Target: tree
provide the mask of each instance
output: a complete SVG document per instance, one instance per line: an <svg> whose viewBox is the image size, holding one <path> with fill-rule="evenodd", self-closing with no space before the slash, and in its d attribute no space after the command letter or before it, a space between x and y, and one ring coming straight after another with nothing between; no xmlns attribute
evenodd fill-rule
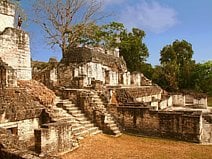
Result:
<svg viewBox="0 0 212 159"><path fill-rule="evenodd" d="M176 40L170 45L165 46L161 51L161 59L160 57L161 65L162 69L163 67L165 79L169 85L170 87L169 89L173 91L175 90L184 89L188 89L192 88L192 81L191 83L192 72L195 63L192 59L193 52L191 44L184 40L180 41Z"/></svg>
<svg viewBox="0 0 212 159"><path fill-rule="evenodd" d="M212 81L212 61L208 61L206 62L201 64L201 63L196 64L195 67L193 76L194 86L195 90L201 92L206 93L211 96L212 96L212 83L211 85Z"/></svg>
<svg viewBox="0 0 212 159"><path fill-rule="evenodd" d="M120 53L124 58L127 64L127 68L132 72L133 71L140 71L142 65L145 61L146 59L149 55L148 50L145 44L144 42L143 44L143 39L145 35L145 33L144 31L137 28L133 28L132 30L133 31L129 33L125 30L122 32L121 33L120 39L121 41L119 45L120 51Z"/></svg>
<svg viewBox="0 0 212 159"><path fill-rule="evenodd" d="M143 67L146 59L149 55L148 50L146 46L143 42L143 39L145 35L144 31L137 28L133 28L131 33L127 31L127 30L122 23L115 22L111 22L111 23L97 27L96 28L95 36L90 38L91 37L83 38L83 43L86 44L94 45L98 45L106 49L113 49L117 47L120 49L120 55L123 56L123 57L126 62L128 70L132 72L133 71L141 71L141 67Z"/></svg>
<svg viewBox="0 0 212 159"><path fill-rule="evenodd" d="M80 41L82 36L88 35L92 33L95 22L105 17L100 14L100 10L102 5L101 1L97 0L40 0L35 0L34 7L35 18L35 22L41 26L47 35L48 43L53 48L56 44L61 48L63 56L68 53L68 48L76 46Z"/></svg>

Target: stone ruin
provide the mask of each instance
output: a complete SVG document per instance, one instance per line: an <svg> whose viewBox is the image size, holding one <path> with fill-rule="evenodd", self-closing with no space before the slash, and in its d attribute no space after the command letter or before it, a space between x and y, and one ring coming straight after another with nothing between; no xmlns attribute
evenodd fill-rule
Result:
<svg viewBox="0 0 212 159"><path fill-rule="evenodd" d="M124 60L119 55L119 49L105 50L101 48L89 47L78 47L70 49L68 54L59 62L52 58L47 62L32 61L32 69L31 67L29 37L27 33L22 30L16 28L14 23L15 5L5 0L0 1L0 108L0 158L34 159L43 158L57 158L64 153L71 151L79 147L79 143L84 137L104 133L118 137L123 132L170 138L205 144L212 144L212 115L211 111L207 106L207 96L188 93L170 93L165 91L148 79L141 73L128 71Z"/></svg>

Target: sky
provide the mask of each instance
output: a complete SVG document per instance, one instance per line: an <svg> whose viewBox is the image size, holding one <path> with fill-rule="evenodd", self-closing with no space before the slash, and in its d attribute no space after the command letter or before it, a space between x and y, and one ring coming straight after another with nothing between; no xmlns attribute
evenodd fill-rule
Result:
<svg viewBox="0 0 212 159"><path fill-rule="evenodd" d="M196 62L205 62L212 59L212 0L104 0L104 12L108 13L112 13L112 15L108 21L114 21L123 23L129 31L134 27L144 30L146 34L144 41L148 48L150 54L147 60L147 62L153 65L160 65L160 52L164 46L171 44L174 40L185 40L192 44L193 49L194 53L193 58ZM59 61L61 57L61 52L58 48L52 49L46 45L46 41L44 37L44 34L39 26L36 25L29 21L24 29L26 29L30 33L31 41L31 51L33 60L46 61L51 57L56 57ZM31 9L32 4L32 0L21 0L21 4L27 14L28 14L29 18L33 16Z"/></svg>

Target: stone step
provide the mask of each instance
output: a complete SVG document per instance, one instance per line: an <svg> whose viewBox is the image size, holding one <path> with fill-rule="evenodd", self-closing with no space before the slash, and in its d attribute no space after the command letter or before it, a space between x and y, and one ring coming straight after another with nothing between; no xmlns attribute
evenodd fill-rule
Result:
<svg viewBox="0 0 212 159"><path fill-rule="evenodd" d="M108 123L108 126L112 127L116 127L118 126L114 123L110 123L109 125Z"/></svg>
<svg viewBox="0 0 212 159"><path fill-rule="evenodd" d="M117 134L122 133L118 130L113 131L115 134Z"/></svg>
<svg viewBox="0 0 212 159"><path fill-rule="evenodd" d="M73 121L74 122L76 120L72 117L70 117L66 116L68 117L62 116L56 118L59 120L64 120L72 122Z"/></svg>
<svg viewBox="0 0 212 159"><path fill-rule="evenodd" d="M89 123L87 124L82 124L85 128L89 128L94 127L94 124L93 123Z"/></svg>
<svg viewBox="0 0 212 159"><path fill-rule="evenodd" d="M68 109L68 113L69 112L72 114L82 114L81 110L72 110Z"/></svg>
<svg viewBox="0 0 212 159"><path fill-rule="evenodd" d="M75 119L80 122L85 121L87 121L87 118L83 117L76 117Z"/></svg>
<svg viewBox="0 0 212 159"><path fill-rule="evenodd" d="M114 133L115 131L119 131L120 132L118 127L110 127L112 131L113 129Z"/></svg>
<svg viewBox="0 0 212 159"><path fill-rule="evenodd" d="M90 134L97 131L98 130L100 129L97 127L90 127L92 128L88 128L88 130Z"/></svg>
<svg viewBox="0 0 212 159"><path fill-rule="evenodd" d="M90 124L92 123L88 120L84 120L86 121L80 121L80 124L85 124L83 125Z"/></svg>
<svg viewBox="0 0 212 159"><path fill-rule="evenodd" d="M86 119L85 115L81 113L76 113L78 114L72 114L73 116L77 118L81 118L84 117Z"/></svg>
<svg viewBox="0 0 212 159"><path fill-rule="evenodd" d="M119 137L123 134L121 132L117 134L116 133L115 137Z"/></svg>
<svg viewBox="0 0 212 159"><path fill-rule="evenodd" d="M64 108L69 107L75 107L75 104L68 102L70 103L63 103L63 107L66 107Z"/></svg>
<svg viewBox="0 0 212 159"><path fill-rule="evenodd" d="M72 131L73 134L77 134L84 131L85 129L82 127L75 127L77 128L73 128Z"/></svg>
<svg viewBox="0 0 212 159"><path fill-rule="evenodd" d="M69 107L65 108L66 110L71 111L79 110L78 107Z"/></svg>
<svg viewBox="0 0 212 159"><path fill-rule="evenodd" d="M102 130L98 130L89 134L91 135L89 136L92 136L102 133Z"/></svg>
<svg viewBox="0 0 212 159"><path fill-rule="evenodd" d="M88 130L85 130L81 131L77 133L74 134L78 137L84 137L89 135L89 131Z"/></svg>

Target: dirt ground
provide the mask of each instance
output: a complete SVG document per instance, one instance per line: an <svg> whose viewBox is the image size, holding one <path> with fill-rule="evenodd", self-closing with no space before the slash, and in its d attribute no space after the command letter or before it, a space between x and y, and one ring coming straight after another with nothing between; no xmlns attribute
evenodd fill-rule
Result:
<svg viewBox="0 0 212 159"><path fill-rule="evenodd" d="M212 146L208 146L191 143L170 140L164 139L156 139L144 137L139 137L127 135L125 134L120 137L116 138L103 134L95 136L86 138L80 142L80 146L78 149L63 156L63 159L212 159Z"/></svg>

